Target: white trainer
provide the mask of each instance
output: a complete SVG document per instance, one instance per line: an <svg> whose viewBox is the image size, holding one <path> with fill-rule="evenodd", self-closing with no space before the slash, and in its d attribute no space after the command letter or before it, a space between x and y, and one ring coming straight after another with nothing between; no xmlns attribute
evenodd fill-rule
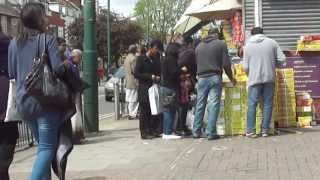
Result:
<svg viewBox="0 0 320 180"><path fill-rule="evenodd" d="M173 135L174 134L170 135L167 135L163 134L162 137L162 139L166 140L170 140L181 139L181 136Z"/></svg>

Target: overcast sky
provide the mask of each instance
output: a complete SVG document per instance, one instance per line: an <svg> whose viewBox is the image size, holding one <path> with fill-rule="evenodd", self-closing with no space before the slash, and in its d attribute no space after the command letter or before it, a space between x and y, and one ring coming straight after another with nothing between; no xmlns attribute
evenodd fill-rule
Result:
<svg viewBox="0 0 320 180"><path fill-rule="evenodd" d="M110 0L110 2L111 10L116 12L125 16L128 16L133 15L134 11L135 3L136 5L137 0ZM106 9L107 7L107 0L99 0L99 1L100 6L105 6Z"/></svg>

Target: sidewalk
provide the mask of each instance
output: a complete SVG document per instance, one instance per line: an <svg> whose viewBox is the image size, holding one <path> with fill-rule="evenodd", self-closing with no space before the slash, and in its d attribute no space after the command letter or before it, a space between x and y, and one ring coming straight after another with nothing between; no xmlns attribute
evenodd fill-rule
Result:
<svg viewBox="0 0 320 180"><path fill-rule="evenodd" d="M208 141L205 139L198 139L186 138L181 140L171 141L165 141L161 139L147 140L141 140L139 135L138 126L138 121L134 120L132 121L124 120L116 121L109 119L101 121L101 132L95 135L90 135L84 144L80 145L76 145L68 161L67 180L318 180L320 176L320 128L307 129L300 133L287 133L267 138L249 139L242 137L225 138L215 141ZM29 177L35 155L35 147L34 148L15 154L15 158L10 170L11 176L13 180L25 180Z"/></svg>

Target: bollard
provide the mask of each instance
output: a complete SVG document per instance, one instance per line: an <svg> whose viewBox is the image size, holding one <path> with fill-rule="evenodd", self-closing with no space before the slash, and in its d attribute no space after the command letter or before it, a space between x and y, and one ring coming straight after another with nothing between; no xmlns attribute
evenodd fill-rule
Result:
<svg viewBox="0 0 320 180"><path fill-rule="evenodd" d="M119 84L118 82L114 82L114 106L115 116L115 120L119 120L120 118L120 89Z"/></svg>
<svg viewBox="0 0 320 180"><path fill-rule="evenodd" d="M120 108L120 113L122 117L125 115L126 111L125 110L126 104L125 97L126 99L125 95L125 91L124 78L121 78L120 87L120 103L121 101Z"/></svg>

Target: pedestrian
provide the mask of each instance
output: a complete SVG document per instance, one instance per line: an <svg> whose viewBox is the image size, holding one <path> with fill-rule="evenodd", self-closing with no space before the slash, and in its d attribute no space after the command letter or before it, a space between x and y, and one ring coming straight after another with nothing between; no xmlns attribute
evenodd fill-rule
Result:
<svg viewBox="0 0 320 180"><path fill-rule="evenodd" d="M52 167L55 173L61 180L65 180L65 176L67 161L67 159L73 148L73 143L79 144L84 137L84 133L80 130L82 127L82 120L81 113L82 115L81 102L81 94L84 88L85 88L79 72L79 67L81 63L82 57L82 51L78 49L73 49L68 60L64 60L58 71L58 74L63 74L62 78L68 85L73 97L72 100L72 107L64 115L65 119L61 125L58 132L58 144L55 156L52 165Z"/></svg>
<svg viewBox="0 0 320 180"><path fill-rule="evenodd" d="M1 86L0 91L0 180L9 180L9 172L8 174L9 167L13 159L15 147L17 141L18 135L18 124L14 121L18 119L10 119L10 122L4 122L6 114L7 105L9 88L8 67L8 47L10 42L10 38L2 32L2 29L0 25L0 82Z"/></svg>
<svg viewBox="0 0 320 180"><path fill-rule="evenodd" d="M142 54L138 57L134 72L134 76L138 81L139 86L138 87L138 99L140 111L139 120L139 124L141 136L142 139L151 139L159 135L156 131L156 127L159 122L158 116L152 116L150 107L148 89L155 83L160 83L161 65L159 58L159 52L161 48L161 41L157 40L151 40L147 54Z"/></svg>
<svg viewBox="0 0 320 180"><path fill-rule="evenodd" d="M179 86L179 69L177 61L179 53L181 46L177 43L170 43L166 49L165 56L162 62L161 72L162 76L161 85L161 94L163 106L163 132L162 139L168 140L173 139L179 139L182 137L173 134L173 128L175 117L177 109L177 93Z"/></svg>
<svg viewBox="0 0 320 180"><path fill-rule="evenodd" d="M222 78L223 68L232 83L235 85L236 81L233 77L231 66L231 62L228 55L228 51L226 43L223 41L218 39L218 35L219 31L211 22L209 25L208 36L202 40L195 50L197 65L197 74L198 78L197 93L197 101L195 111L195 118L193 128L193 138L201 138L203 119L207 104L208 102L208 122L206 132L208 140L218 139L219 137L216 133L216 125L217 119L219 115L222 87Z"/></svg>
<svg viewBox="0 0 320 180"><path fill-rule="evenodd" d="M251 137L257 137L255 128L256 126L256 108L259 101L261 97L263 101L263 110L262 133L262 137L267 137L269 132L272 114L273 106L273 100L275 84L275 70L277 65L285 62L285 56L277 42L267 37L263 33L263 29L259 27L256 27L251 30L251 36L244 48L244 68L248 75L248 80L247 84L248 88L248 101L247 124L247 131L246 136Z"/></svg>
<svg viewBox="0 0 320 180"><path fill-rule="evenodd" d="M101 85L101 81L104 79L105 73L105 69L103 65L103 59L100 57L96 58L98 59L98 64L97 73L98 79L98 83L99 87Z"/></svg>
<svg viewBox="0 0 320 180"><path fill-rule="evenodd" d="M178 94L178 100L179 104L178 109L179 114L178 119L176 130L176 133L182 136L188 136L192 134L192 133L187 126L186 123L187 114L191 104L190 100L191 100L190 96L194 93L194 88L196 80L196 64L194 47L193 43L193 39L190 37L184 39L183 47L180 50L178 61L178 65L180 73L179 89Z"/></svg>
<svg viewBox="0 0 320 180"><path fill-rule="evenodd" d="M66 60L68 57L66 55L66 48L67 50L66 40L62 38L58 37L57 40L59 52L62 60Z"/></svg>
<svg viewBox="0 0 320 180"><path fill-rule="evenodd" d="M8 54L8 70L10 79L15 79L17 86L16 93L17 109L20 116L30 127L38 143L38 148L37 157L35 161L30 179L34 180L47 179L51 179L51 165L56 154L57 153L59 132L61 126L65 121L65 119L70 119L73 114L67 116L68 109L56 106L42 104L38 99L37 96L28 94L25 87L25 81L26 77L32 70L33 61L39 52L43 52L46 48L50 62L51 67L53 71L57 71L63 65L57 44L56 38L50 35L46 34L48 24L48 20L45 11L45 6L40 3L30 2L32 3L26 3L21 10L20 19L23 27L17 38L16 38L10 42ZM70 113L75 108L70 107ZM57 73L58 77L63 75Z"/></svg>
<svg viewBox="0 0 320 180"><path fill-rule="evenodd" d="M128 103L129 119L129 120L136 119L139 105L138 100L138 90L137 92L138 86L137 81L134 76L134 71L136 64L137 58L135 55L137 51L137 47L134 45L130 45L128 50L129 52L126 58L124 63L124 67L126 72L126 102Z"/></svg>
<svg viewBox="0 0 320 180"><path fill-rule="evenodd" d="M139 45L137 48L136 57L138 58L140 56L145 56L146 52L146 48L142 45Z"/></svg>

